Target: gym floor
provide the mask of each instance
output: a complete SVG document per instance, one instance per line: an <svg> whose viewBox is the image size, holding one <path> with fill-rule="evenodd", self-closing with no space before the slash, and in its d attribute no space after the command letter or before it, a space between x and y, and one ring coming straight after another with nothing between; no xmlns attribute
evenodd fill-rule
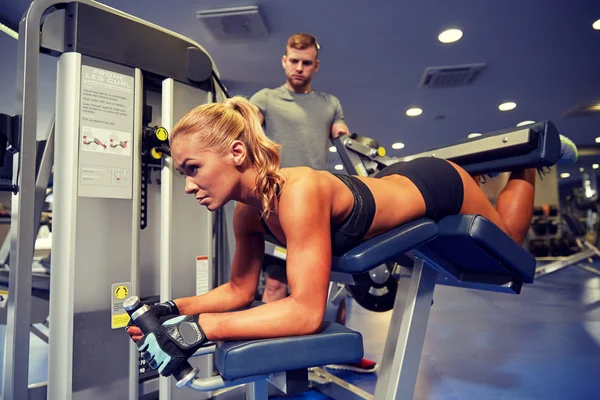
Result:
<svg viewBox="0 0 600 400"><path fill-rule="evenodd" d="M430 317L415 393L415 399L561 399L597 399L600 392L600 294L600 278L577 267L570 267L539 279L534 285L526 286L520 296L436 286L433 306ZM372 313L349 301L348 326L362 332L364 339L366 357L380 362L391 313ZM47 376L47 351L44 343L33 337L31 344L30 383L38 382ZM374 394L376 374L364 375L337 371L338 376ZM323 395L312 391L286 399L326 399ZM4 340L5 326L0 326L0 339Z"/></svg>

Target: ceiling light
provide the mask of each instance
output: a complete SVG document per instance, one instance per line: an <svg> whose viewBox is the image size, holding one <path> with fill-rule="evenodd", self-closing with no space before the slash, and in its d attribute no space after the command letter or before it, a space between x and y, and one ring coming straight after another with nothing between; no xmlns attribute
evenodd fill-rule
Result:
<svg viewBox="0 0 600 400"><path fill-rule="evenodd" d="M501 104L498 106L499 110L503 111L507 111L512 110L517 107L516 103L512 102L508 102Z"/></svg>
<svg viewBox="0 0 600 400"><path fill-rule="evenodd" d="M343 170L344 168L342 164L338 164L334 166L334 169L337 170Z"/></svg>
<svg viewBox="0 0 600 400"><path fill-rule="evenodd" d="M439 34L438 39L440 42L445 43L450 43L455 42L461 39L463 35L462 31L458 29L449 29Z"/></svg>
<svg viewBox="0 0 600 400"><path fill-rule="evenodd" d="M570 177L570 173L561 173L560 176L562 178L568 178Z"/></svg>
<svg viewBox="0 0 600 400"><path fill-rule="evenodd" d="M580 172L584 172L584 168L582 167L580 167L579 170Z"/></svg>
<svg viewBox="0 0 600 400"><path fill-rule="evenodd" d="M422 109L418 108L411 108L407 110L406 113L407 116L418 116L422 114Z"/></svg>
<svg viewBox="0 0 600 400"><path fill-rule="evenodd" d="M595 138L595 142L598 143L600 143L600 137L596 137L598 138Z"/></svg>
<svg viewBox="0 0 600 400"><path fill-rule="evenodd" d="M393 143L392 146L393 149L403 149L405 147L404 143L398 142L397 143Z"/></svg>
<svg viewBox="0 0 600 400"><path fill-rule="evenodd" d="M333 153L337 152L337 148L335 146L331 146L330 148L329 146L329 151Z"/></svg>
<svg viewBox="0 0 600 400"><path fill-rule="evenodd" d="M473 138L478 137L482 135L481 133L470 133L468 136L468 138Z"/></svg>
<svg viewBox="0 0 600 400"><path fill-rule="evenodd" d="M525 121L523 121L517 124L516 126L519 127L532 124L536 122L535 121L527 120Z"/></svg>
<svg viewBox="0 0 600 400"><path fill-rule="evenodd" d="M594 169L598 169L600 166L599 164L593 164L592 167Z"/></svg>
<svg viewBox="0 0 600 400"><path fill-rule="evenodd" d="M592 26L593 26L593 29L598 30L600 30L600 19L596 21L595 21Z"/></svg>

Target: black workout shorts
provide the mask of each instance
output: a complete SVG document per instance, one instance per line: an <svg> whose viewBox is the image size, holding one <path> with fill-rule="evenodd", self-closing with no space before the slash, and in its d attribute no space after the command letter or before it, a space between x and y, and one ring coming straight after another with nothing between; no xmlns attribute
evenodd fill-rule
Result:
<svg viewBox="0 0 600 400"><path fill-rule="evenodd" d="M430 218L435 221L439 221L446 216L451 215L459 214L463 204L464 196L464 187L461 176L455 168L448 162L442 159L431 157L424 157L405 162L399 162L391 165L385 168L375 176L378 178L395 174L404 176L413 182L421 193L425 201L426 207L426 217Z"/></svg>

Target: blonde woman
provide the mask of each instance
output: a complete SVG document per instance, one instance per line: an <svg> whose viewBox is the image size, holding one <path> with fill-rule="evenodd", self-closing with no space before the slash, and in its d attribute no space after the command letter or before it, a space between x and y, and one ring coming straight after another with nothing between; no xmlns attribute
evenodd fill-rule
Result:
<svg viewBox="0 0 600 400"><path fill-rule="evenodd" d="M153 368L157 368L162 375L169 376L179 364L190 356L206 341L219 341L270 338L310 334L318 331L323 321L326 305L332 256L348 250L362 241L421 217L437 220L453 214L480 214L495 224L518 243L523 242L531 221L534 196L535 170L513 172L495 207L490 203L473 178L460 167L448 161L434 158L422 158L389 166L376 177L360 177L334 174L305 167L279 169L279 147L264 135L257 108L244 98L234 97L224 102L199 106L186 114L175 126L169 140L174 166L186 179L185 191L213 212L231 201L236 201L233 224L236 244L230 281L203 295L178 299L153 307L157 317L172 317L155 331L145 336L133 325L127 330ZM248 307L254 299L264 254L264 233L270 233L287 247L287 268L290 296L244 311L228 312Z"/></svg>

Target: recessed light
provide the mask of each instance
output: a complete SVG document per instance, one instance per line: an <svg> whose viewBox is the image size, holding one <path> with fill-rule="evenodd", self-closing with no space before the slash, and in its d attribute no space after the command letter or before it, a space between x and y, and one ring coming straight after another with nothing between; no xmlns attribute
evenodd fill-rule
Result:
<svg viewBox="0 0 600 400"><path fill-rule="evenodd" d="M343 170L344 168L342 164L338 164L334 166L334 169L337 170Z"/></svg>
<svg viewBox="0 0 600 400"><path fill-rule="evenodd" d="M600 30L600 19L596 21L595 21L592 26L593 26L593 29L598 30Z"/></svg>
<svg viewBox="0 0 600 400"><path fill-rule="evenodd" d="M478 137L482 135L481 133L470 133L468 136L468 138L473 138Z"/></svg>
<svg viewBox="0 0 600 400"><path fill-rule="evenodd" d="M515 108L516 108L517 104L513 102L505 102L507 103L503 103L498 106L499 110L503 111L507 111L512 110Z"/></svg>
<svg viewBox="0 0 600 400"><path fill-rule="evenodd" d="M593 164L592 167L594 169L598 169L600 166L599 164Z"/></svg>
<svg viewBox="0 0 600 400"><path fill-rule="evenodd" d="M458 29L448 29L448 30L441 32L438 36L438 40L443 43L452 43L457 41L461 39L463 35L462 31Z"/></svg>
<svg viewBox="0 0 600 400"><path fill-rule="evenodd" d="M405 147L404 143L398 142L397 143L393 143L392 146L393 149L403 149Z"/></svg>
<svg viewBox="0 0 600 400"><path fill-rule="evenodd" d="M407 110L406 113L407 116L418 116L422 114L422 109L418 108L411 108Z"/></svg>
<svg viewBox="0 0 600 400"><path fill-rule="evenodd" d="M570 177L570 173L561 173L560 176L562 178L568 178Z"/></svg>
<svg viewBox="0 0 600 400"><path fill-rule="evenodd" d="M532 124L536 122L535 121L527 120L525 121L520 122L515 126L519 127Z"/></svg>
<svg viewBox="0 0 600 400"><path fill-rule="evenodd" d="M335 146L331 146L330 148L329 146L329 151L333 153L337 152L337 148Z"/></svg>
<svg viewBox="0 0 600 400"><path fill-rule="evenodd" d="M580 167L579 170L580 172L584 172L584 168L582 167Z"/></svg>

